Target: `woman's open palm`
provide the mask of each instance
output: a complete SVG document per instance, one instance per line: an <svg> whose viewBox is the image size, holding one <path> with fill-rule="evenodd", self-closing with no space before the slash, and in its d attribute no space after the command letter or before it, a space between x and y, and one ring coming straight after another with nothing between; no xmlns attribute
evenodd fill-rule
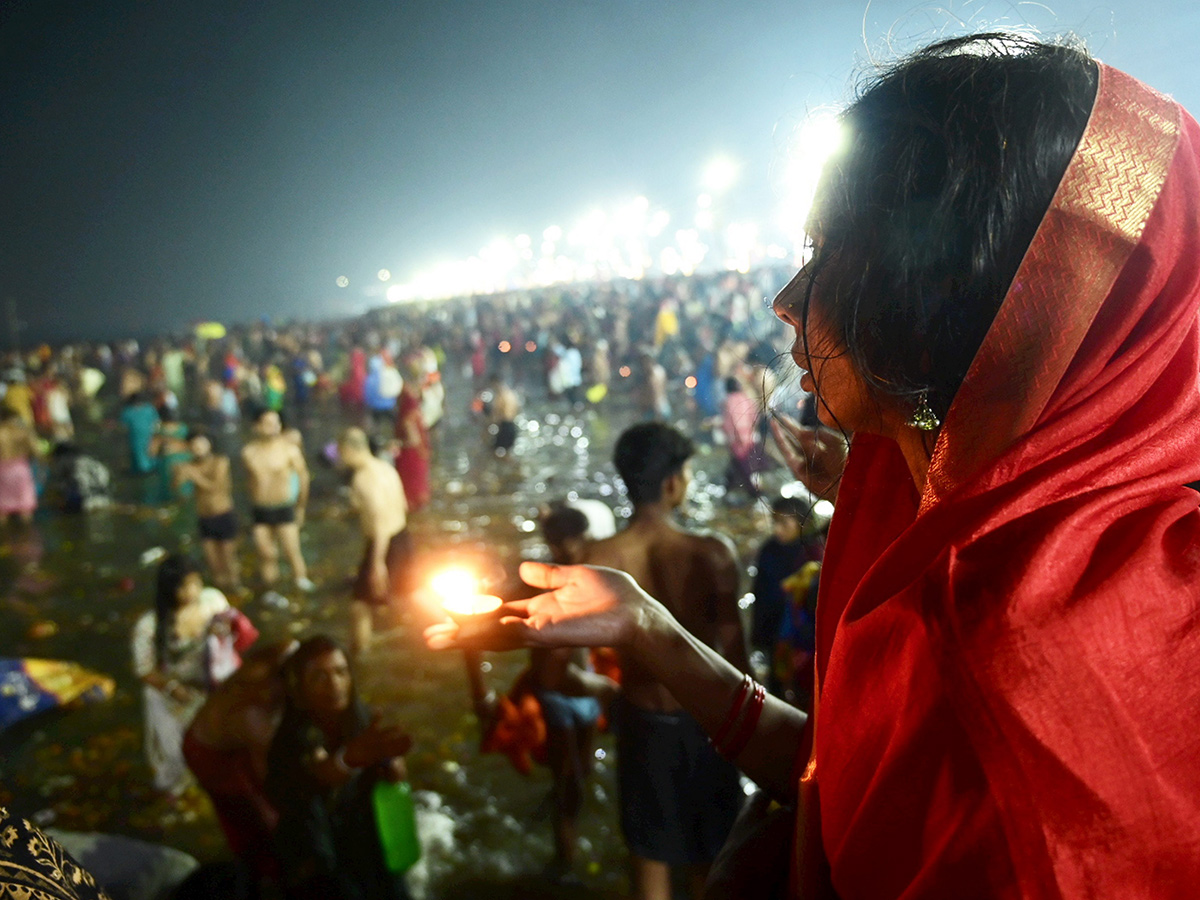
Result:
<svg viewBox="0 0 1200 900"><path fill-rule="evenodd" d="M525 561L520 568L521 579L532 586L549 590L531 599L505 603L503 619L488 633L470 626L470 634L451 623L430 626L424 634L430 648L440 649L470 640L482 647L521 646L622 646L641 628L644 616L656 604L629 575L614 569L582 565L564 566Z"/></svg>

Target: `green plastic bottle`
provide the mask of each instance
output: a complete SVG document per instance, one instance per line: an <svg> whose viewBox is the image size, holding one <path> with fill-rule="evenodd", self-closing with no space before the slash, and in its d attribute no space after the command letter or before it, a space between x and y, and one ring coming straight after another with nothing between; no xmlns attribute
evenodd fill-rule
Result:
<svg viewBox="0 0 1200 900"><path fill-rule="evenodd" d="M396 782L381 780L374 785L372 796L376 823L386 865L389 871L399 874L406 872L420 857L421 850L417 830L414 806L410 784L406 781Z"/></svg>

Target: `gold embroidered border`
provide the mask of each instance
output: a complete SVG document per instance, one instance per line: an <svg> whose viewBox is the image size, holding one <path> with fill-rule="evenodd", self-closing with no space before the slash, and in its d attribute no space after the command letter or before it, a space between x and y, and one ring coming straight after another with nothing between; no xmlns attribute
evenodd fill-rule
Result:
<svg viewBox="0 0 1200 900"><path fill-rule="evenodd" d="M989 330L950 409L935 448L921 505L923 511L962 484L985 464L998 457L1036 424L1103 302L1139 240L1163 186L1180 134L1180 109L1175 103L1124 73L1101 64L1096 100L1080 143Z"/></svg>

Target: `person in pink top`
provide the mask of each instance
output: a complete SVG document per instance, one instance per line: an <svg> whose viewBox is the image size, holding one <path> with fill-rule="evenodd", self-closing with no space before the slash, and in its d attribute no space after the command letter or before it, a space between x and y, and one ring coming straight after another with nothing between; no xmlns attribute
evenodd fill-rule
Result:
<svg viewBox="0 0 1200 900"><path fill-rule="evenodd" d="M36 451L33 432L13 408L4 407L0 412L0 521L14 515L26 523L30 522L37 505L37 495L31 467L31 458Z"/></svg>
<svg viewBox="0 0 1200 900"><path fill-rule="evenodd" d="M726 472L726 488L729 493L740 490L746 492L752 499L760 496L756 481L756 473L761 470L765 458L756 428L760 406L744 389L736 377L728 377L725 383L726 395L723 405L722 428L729 449L730 459Z"/></svg>

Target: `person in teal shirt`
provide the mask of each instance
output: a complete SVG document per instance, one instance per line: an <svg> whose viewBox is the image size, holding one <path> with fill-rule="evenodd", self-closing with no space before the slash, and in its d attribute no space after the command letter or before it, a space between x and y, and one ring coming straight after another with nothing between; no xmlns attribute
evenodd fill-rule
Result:
<svg viewBox="0 0 1200 900"><path fill-rule="evenodd" d="M150 445L159 422L159 414L141 393L135 393L129 397L120 417L121 422L127 428L132 471L138 474L147 474L155 470L155 461L152 456Z"/></svg>
<svg viewBox="0 0 1200 900"><path fill-rule="evenodd" d="M187 425L179 421L176 413L169 409L164 409L151 443L157 475L157 483L146 498L148 503L159 505L167 504L172 500L174 487L173 478L173 470L177 464L190 461L191 455L186 444L189 432ZM191 498L193 491L192 483L188 482L179 486L178 491L181 496Z"/></svg>

